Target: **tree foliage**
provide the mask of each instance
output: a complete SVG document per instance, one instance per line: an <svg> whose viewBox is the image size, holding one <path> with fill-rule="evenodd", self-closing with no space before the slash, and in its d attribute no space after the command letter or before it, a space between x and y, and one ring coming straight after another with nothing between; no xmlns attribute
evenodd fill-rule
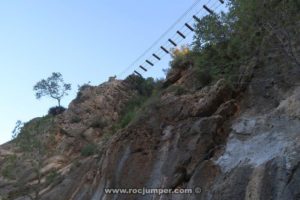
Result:
<svg viewBox="0 0 300 200"><path fill-rule="evenodd" d="M12 139L18 138L17 137L21 131L24 125L25 124L21 121L19 119L16 123L16 124L12 132Z"/></svg>
<svg viewBox="0 0 300 200"><path fill-rule="evenodd" d="M22 152L22 160L23 160L22 164L27 164L32 170L36 179L37 180L35 184L28 185L28 183L24 181L24 177L22 177L22 172L18 172L21 174L16 174L17 179L17 192L10 194L10 198L14 199L16 197L22 196L26 196L33 200L39 200L40 196L39 194L42 188L42 176L41 172L43 159L48 153L47 145L49 145L47 141L47 132L51 131L55 127L53 123L53 118L50 116L46 116L48 117L39 118L32 120L27 123L23 123L20 121L17 122L15 127L13 131L13 136L15 139L14 143L20 152Z"/></svg>
<svg viewBox="0 0 300 200"><path fill-rule="evenodd" d="M60 108L60 103L62 98L67 95L68 95L68 91L72 90L71 89L71 84L64 83L64 81L62 75L62 74L53 72L51 76L46 79L43 79L37 83L36 84L33 89L35 92L36 90L36 98L39 99L44 96L49 96L54 99L58 101L58 105Z"/></svg>
<svg viewBox="0 0 300 200"><path fill-rule="evenodd" d="M219 14L208 15L202 18L200 22L196 24L192 53L193 64L204 72L209 72L216 80L220 76L224 76L234 80L233 74L238 74L239 67L243 64L247 63L251 58L266 54L271 48L278 49L286 55L288 61L296 63L300 66L300 61L298 60L292 47L292 41L295 41L300 32L299 22L300 16L300 2L297 0L250 0L228 0L228 12Z"/></svg>

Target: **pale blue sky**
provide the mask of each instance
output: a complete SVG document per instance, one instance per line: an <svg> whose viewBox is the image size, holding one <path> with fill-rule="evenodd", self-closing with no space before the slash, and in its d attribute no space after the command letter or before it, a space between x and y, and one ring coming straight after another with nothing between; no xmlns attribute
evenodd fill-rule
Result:
<svg viewBox="0 0 300 200"><path fill-rule="evenodd" d="M91 81L92 85L97 85L114 75L120 73L146 49L188 8L196 1L192 0L114 0L13 0L13 1L0 1L0 71L1 75L0 84L1 97L0 102L0 144L11 139L11 132L17 120L27 121L35 117L45 115L50 107L55 105L56 101L45 98L36 101L32 88L35 83L41 79L49 76L53 72L61 72L66 82L72 83L73 89L70 95L63 100L62 104L67 107L70 101L75 97L77 90L77 85ZM163 62L158 63L146 76L163 77L162 69L168 67L169 58L167 56ZM190 15L186 16L166 37L173 36L175 29L180 27L191 18L191 14L199 10L201 6L210 0L203 0L201 5L195 6ZM214 0L208 4L215 7ZM164 43L167 38L164 38L159 44ZM134 69L125 72L126 76ZM186 40L191 41L192 35ZM152 52L146 55L151 56Z"/></svg>

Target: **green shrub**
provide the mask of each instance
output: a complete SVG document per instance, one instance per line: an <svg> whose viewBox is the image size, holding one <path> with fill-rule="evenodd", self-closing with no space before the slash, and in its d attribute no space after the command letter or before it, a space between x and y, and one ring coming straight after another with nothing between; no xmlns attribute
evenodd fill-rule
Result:
<svg viewBox="0 0 300 200"><path fill-rule="evenodd" d="M107 122L105 120L102 116L96 116L90 123L90 127L95 128L105 128L103 127L107 126Z"/></svg>
<svg viewBox="0 0 300 200"><path fill-rule="evenodd" d="M78 85L78 90L76 98L74 100L75 103L80 104L78 103L82 103L90 98L88 97L90 96L86 95L84 97L83 92L83 91L89 88L93 88L94 87L90 85L90 82L86 83L82 84L84 85Z"/></svg>
<svg viewBox="0 0 300 200"><path fill-rule="evenodd" d="M57 131L57 127L53 119L55 119L50 115L46 115L48 116L36 118L26 123L25 123L20 132L16 138L16 146L25 153L28 153L29 156L32 156L34 154L46 154L51 141L45 138L46 134L53 134Z"/></svg>
<svg viewBox="0 0 300 200"><path fill-rule="evenodd" d="M88 88L92 88L94 86L89 85L91 84L90 80L88 83L85 83L81 85L78 85L78 92L82 92L84 90Z"/></svg>
<svg viewBox="0 0 300 200"><path fill-rule="evenodd" d="M123 109L121 113L121 116L117 123L114 125L113 130L114 131L116 131L121 128L125 128L137 115L137 113L141 106L146 102L149 97L140 95L136 97L135 97L128 102L127 103Z"/></svg>
<svg viewBox="0 0 300 200"><path fill-rule="evenodd" d="M87 157L95 154L96 153L96 149L97 149L96 145L92 144L88 144L84 146L81 150L81 155L85 157Z"/></svg>
<svg viewBox="0 0 300 200"><path fill-rule="evenodd" d="M5 178L13 180L17 178L15 174L15 170L17 166L17 156L15 155L11 155L6 157L4 163L5 163L1 173L4 178L5 176Z"/></svg>
<svg viewBox="0 0 300 200"><path fill-rule="evenodd" d="M183 87L184 86L176 85L172 85L172 86L168 88L168 91L173 93L177 96L178 96L188 93L188 90Z"/></svg>
<svg viewBox="0 0 300 200"><path fill-rule="evenodd" d="M161 89L163 82L162 80L155 80L151 78L144 79L137 76L131 75L131 79L134 79L134 81L130 81L130 78L125 79L125 82L129 82L130 86L134 89L138 91L138 95L134 97L126 103L126 104L122 110L118 121L112 126L112 131L109 135L116 132L120 129L124 128L129 124L135 119L138 118L139 113L140 115L140 110L147 101L152 98L152 97L157 95Z"/></svg>
<svg viewBox="0 0 300 200"><path fill-rule="evenodd" d="M188 47L184 46L180 47L182 48L177 49L177 48L173 50L171 55L173 59L170 63L171 68L174 69L186 69L191 66L192 66L194 62L193 53Z"/></svg>
<svg viewBox="0 0 300 200"><path fill-rule="evenodd" d="M57 107L52 107L48 110L48 114L54 116L61 114L67 109L61 106L55 106Z"/></svg>
<svg viewBox="0 0 300 200"><path fill-rule="evenodd" d="M137 110L136 112L135 108L134 110L128 112L124 115L120 121L120 127L123 128L125 127L135 118Z"/></svg>
<svg viewBox="0 0 300 200"><path fill-rule="evenodd" d="M71 123L79 123L81 120L81 118L77 115L73 115L71 118Z"/></svg>
<svg viewBox="0 0 300 200"><path fill-rule="evenodd" d="M203 71L198 68L196 71L197 77L202 87L207 85L211 83L213 80L213 78L210 71L208 70L203 70Z"/></svg>
<svg viewBox="0 0 300 200"><path fill-rule="evenodd" d="M112 131L108 131L103 134L101 139L103 140L101 141L105 141L105 142L109 140L111 138L112 134L114 131L112 133ZM112 130L114 130L115 127L113 125Z"/></svg>
<svg viewBox="0 0 300 200"><path fill-rule="evenodd" d="M150 97L152 95L153 91L162 86L162 81L160 80L154 80L153 78L149 78L145 79L140 77L136 75L129 75L124 81L130 88L136 90L140 96Z"/></svg>
<svg viewBox="0 0 300 200"><path fill-rule="evenodd" d="M56 172L58 171L51 171L46 177L46 181L48 184L53 183L53 181L60 175Z"/></svg>

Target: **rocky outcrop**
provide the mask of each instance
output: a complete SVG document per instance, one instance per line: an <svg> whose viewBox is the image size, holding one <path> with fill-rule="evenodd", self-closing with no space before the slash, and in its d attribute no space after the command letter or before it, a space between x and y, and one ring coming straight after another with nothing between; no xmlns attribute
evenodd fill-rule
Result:
<svg viewBox="0 0 300 200"><path fill-rule="evenodd" d="M88 86L81 89L78 94L76 99L71 102L67 111L63 114L62 119L62 126L64 130L73 136L79 135L88 129L88 128L101 129L105 127L109 127L109 125L114 123L118 118L121 111L124 106L129 99L136 94L134 91L129 90L123 85L121 81L117 80L113 80L96 87Z"/></svg>
<svg viewBox="0 0 300 200"><path fill-rule="evenodd" d="M99 86L86 86L81 88L75 100L71 102L67 111L63 113L63 115L59 117L58 122L60 124L62 136L60 144L58 148L63 152L65 151L75 152L74 145L79 146L76 151L81 148L81 143L98 143L101 139L112 127L112 126L118 119L122 109L131 98L136 95L136 91L129 89L119 80L112 79L112 80Z"/></svg>

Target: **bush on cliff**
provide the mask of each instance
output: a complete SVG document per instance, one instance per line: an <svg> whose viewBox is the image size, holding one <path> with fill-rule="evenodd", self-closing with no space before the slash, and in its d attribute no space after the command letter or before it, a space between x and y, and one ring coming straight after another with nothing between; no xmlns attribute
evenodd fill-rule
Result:
<svg viewBox="0 0 300 200"><path fill-rule="evenodd" d="M88 144L84 146L81 150L81 155L85 157L87 157L95 154L96 153L96 149L97 149L96 145L92 144Z"/></svg>
<svg viewBox="0 0 300 200"><path fill-rule="evenodd" d="M54 106L56 107L52 107L48 110L48 114L54 116L61 114L67 109L61 106Z"/></svg>
<svg viewBox="0 0 300 200"><path fill-rule="evenodd" d="M171 54L172 60L170 63L171 69L182 69L182 70L186 69L190 67L194 64L194 60L193 53L190 48L186 46L182 46L181 48L177 48L173 49Z"/></svg>

